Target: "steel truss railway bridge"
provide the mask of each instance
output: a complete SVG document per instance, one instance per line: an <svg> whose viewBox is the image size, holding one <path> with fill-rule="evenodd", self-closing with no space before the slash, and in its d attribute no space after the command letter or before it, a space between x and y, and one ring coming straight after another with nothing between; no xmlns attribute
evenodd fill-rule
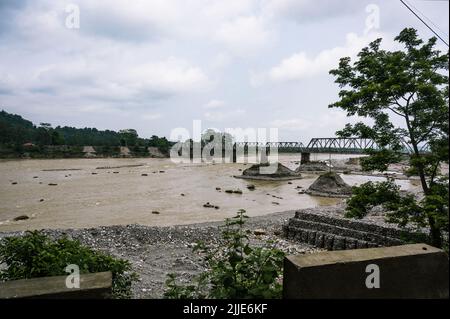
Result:
<svg viewBox="0 0 450 319"><path fill-rule="evenodd" d="M256 151L256 154L261 153L261 162L265 152L265 156L269 155L272 149L276 148L278 152L292 152L301 153L301 164L309 162L311 153L346 154L364 154L369 150L378 150L382 149L371 139L353 138L346 138L334 137L332 138L312 138L306 146L301 142L269 142L265 143L257 142L237 142L233 144L232 157L232 162L236 162L238 153L245 156L249 155L250 151ZM412 152L405 142L402 152L405 154L411 154ZM194 155L192 140L191 142L189 156L192 159ZM420 152L425 153L429 152L428 146L424 145L420 150ZM225 149L222 148L222 157L227 157Z"/></svg>
<svg viewBox="0 0 450 319"><path fill-rule="evenodd" d="M261 147L272 148L276 148L280 151L289 152L312 153L329 153L352 154L363 154L368 150L379 150L380 148L372 139L354 138L343 138L336 137L332 138L312 138L306 146L301 142L269 142L265 143L253 142L235 142L236 147L245 148L252 147L263 148ZM405 146L403 149L403 153L408 154L412 152ZM421 148L421 152L425 153L429 151L426 145Z"/></svg>

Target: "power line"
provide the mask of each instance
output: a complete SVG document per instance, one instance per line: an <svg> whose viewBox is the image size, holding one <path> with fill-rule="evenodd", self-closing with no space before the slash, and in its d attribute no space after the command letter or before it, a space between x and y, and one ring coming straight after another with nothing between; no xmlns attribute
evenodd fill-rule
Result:
<svg viewBox="0 0 450 319"><path fill-rule="evenodd" d="M442 34L446 37L444 38L448 38L448 36L447 32L442 29L429 18L422 12L416 7L411 3L409 3L409 6L413 9L425 19L438 30L439 30L440 34ZM435 1L442 1L440 0L432 0ZM449 1L447 0L443 0L447 2Z"/></svg>
<svg viewBox="0 0 450 319"><path fill-rule="evenodd" d="M449 44L436 32L414 11L411 7L406 4L404 0L400 0L401 3L417 17L421 22L437 36L448 48L449 46Z"/></svg>

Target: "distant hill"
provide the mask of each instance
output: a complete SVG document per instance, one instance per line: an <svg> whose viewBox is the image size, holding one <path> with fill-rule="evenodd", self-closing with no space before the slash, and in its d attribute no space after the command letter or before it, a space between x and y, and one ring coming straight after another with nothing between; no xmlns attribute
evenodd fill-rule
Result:
<svg viewBox="0 0 450 319"><path fill-rule="evenodd" d="M31 121L25 120L20 115L10 114L2 110L0 113L0 144L22 144L34 140L36 133L36 128Z"/></svg>
<svg viewBox="0 0 450 319"><path fill-rule="evenodd" d="M157 147L164 153L167 153L171 144L165 137L152 136L150 139L139 138L135 130L130 129L119 132L108 130L98 130L95 128L79 128L64 126L65 127L58 126L54 128L49 123L42 123L38 126L18 115L11 114L3 110L0 113L0 145L18 148L26 143L31 143L37 145L54 145L83 146L89 145L106 147L117 146L146 147L150 146Z"/></svg>

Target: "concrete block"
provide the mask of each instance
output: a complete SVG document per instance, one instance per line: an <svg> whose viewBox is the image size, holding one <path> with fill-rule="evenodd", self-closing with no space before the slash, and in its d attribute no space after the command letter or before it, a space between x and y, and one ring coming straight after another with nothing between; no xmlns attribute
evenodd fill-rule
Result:
<svg viewBox="0 0 450 319"><path fill-rule="evenodd" d="M314 231L309 231L308 234L308 242L310 245L314 245L315 243L316 236L316 232Z"/></svg>
<svg viewBox="0 0 450 319"><path fill-rule="evenodd" d="M324 244L324 248L328 250L332 250L334 242L334 237L336 236L330 235L326 235L325 237Z"/></svg>
<svg viewBox="0 0 450 319"><path fill-rule="evenodd" d="M357 247L357 240L350 238L346 238L346 249L356 249Z"/></svg>
<svg viewBox="0 0 450 319"><path fill-rule="evenodd" d="M302 232L301 238L301 242L307 243L308 241L308 231L306 230Z"/></svg>
<svg viewBox="0 0 450 319"><path fill-rule="evenodd" d="M44 277L0 282L0 299L6 299L25 298L36 299L40 298L49 299L105 299L111 297L112 285L112 272L102 272L100 273L84 274L80 275L80 288L67 288L66 283L67 276L60 276Z"/></svg>
<svg viewBox="0 0 450 319"><path fill-rule="evenodd" d="M360 249L368 248L367 242L365 241L358 240L357 243L357 248Z"/></svg>
<svg viewBox="0 0 450 319"><path fill-rule="evenodd" d="M290 299L303 299L382 298L449 298L449 261L448 256L444 251L425 244L414 244L379 248L374 248L321 252L313 254L286 256L284 263L283 288L283 297ZM375 277L377 272L371 268L374 264L378 268L379 288L367 286L366 281Z"/></svg>
<svg viewBox="0 0 450 319"><path fill-rule="evenodd" d="M318 232L316 233L315 244L313 244L317 247L321 248L324 247L324 233Z"/></svg>
<svg viewBox="0 0 450 319"><path fill-rule="evenodd" d="M333 244L333 246L332 250L345 250L345 237L335 236Z"/></svg>
<svg viewBox="0 0 450 319"><path fill-rule="evenodd" d="M301 229L297 229L295 233L294 232L294 237L293 239L298 242L302 242L301 241L302 230Z"/></svg>

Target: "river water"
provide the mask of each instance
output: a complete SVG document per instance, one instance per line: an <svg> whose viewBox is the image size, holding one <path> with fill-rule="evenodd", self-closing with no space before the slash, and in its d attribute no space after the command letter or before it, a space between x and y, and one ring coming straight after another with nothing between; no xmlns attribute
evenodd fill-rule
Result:
<svg viewBox="0 0 450 319"><path fill-rule="evenodd" d="M233 216L238 209L244 208L249 216L262 215L281 211L338 204L342 199L316 197L298 193L297 185L307 189L317 176L304 174L302 179L286 182L240 180L233 177L249 166L241 163L229 164L176 164L167 159L67 159L45 160L17 160L0 162L0 231L52 228L80 228L104 225L137 224L161 226L216 221ZM379 178L355 175L343 175L344 180L352 186L370 180L379 180ZM296 168L296 163L300 158L300 154L279 154L280 162L292 168ZM226 194L224 189L242 189L243 194ZM95 169L99 167L109 167L141 164L143 166L105 169ZM409 181L398 181L404 189L414 187ZM314 155L311 159L329 159L327 154ZM21 215L29 216L29 220L13 221L14 218ZM220 207L219 209L202 207L207 202ZM251 182L257 188L252 192L245 187ZM78 169L67 171L57 171L57 169ZM217 191L215 187L220 187L223 191ZM152 214L155 210L160 214Z"/></svg>

